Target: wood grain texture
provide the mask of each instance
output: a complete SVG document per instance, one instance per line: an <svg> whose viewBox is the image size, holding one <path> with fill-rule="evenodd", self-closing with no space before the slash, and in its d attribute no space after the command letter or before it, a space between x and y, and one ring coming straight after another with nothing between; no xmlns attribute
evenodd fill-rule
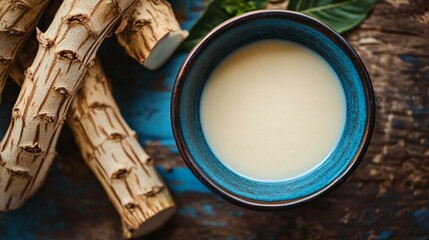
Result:
<svg viewBox="0 0 429 240"><path fill-rule="evenodd" d="M158 72L143 72L133 60L127 57L113 40L109 40L102 49L102 55L111 57L111 61L105 63L105 69L113 81L116 96L131 127L137 130L140 137L146 140L158 138L163 143L149 142L145 149L157 162L160 173L166 181L179 207L177 215L161 230L152 235L147 239L429 239L429 54L429 5L423 0L379 1L370 18L359 28L346 34L347 38L360 54L371 75L376 95L377 111L375 131L370 147L362 163L350 179L333 192L315 203L290 211L271 213L249 211L232 205L213 195L193 177L178 155L165 146L169 143L169 133L164 131L163 124L153 131L139 126L147 114L157 120L159 115L164 113L153 105L146 105L142 100L157 100L161 103L168 95L171 74L175 68L169 67L185 57L180 53ZM61 136L58 158L43 188L22 210L0 215L0 239L39 239L43 238L64 239L117 239L121 237L119 218L102 189L85 165L79 154L69 131L65 131ZM185 29L192 25L186 19L201 11L202 4L189 4L193 10L186 8L184 1L172 1L180 20ZM3 111L0 111L0 133L4 128ZM13 95L7 94L4 101L10 101ZM17 92L10 84L8 93ZM142 81L143 76L148 77L149 81ZM134 109L131 104L140 105ZM140 96L146 94L144 99Z"/></svg>

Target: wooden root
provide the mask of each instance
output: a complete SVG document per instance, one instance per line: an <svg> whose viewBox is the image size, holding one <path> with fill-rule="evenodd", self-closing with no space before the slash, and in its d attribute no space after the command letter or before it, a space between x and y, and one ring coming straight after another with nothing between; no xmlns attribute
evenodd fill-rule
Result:
<svg viewBox="0 0 429 240"><path fill-rule="evenodd" d="M127 26L120 32L116 35L119 43L123 46L128 54L140 63L149 69L156 69L163 65L188 35L187 30L182 30L175 16L170 4L165 0L138 0L134 14L129 18Z"/></svg>
<svg viewBox="0 0 429 240"><path fill-rule="evenodd" d="M128 238L144 235L162 226L175 212L175 205L168 191L156 170L153 162L140 145L135 134L124 121L111 93L111 88L97 59L94 65L87 72L84 84L72 104L67 117L67 122L73 131L85 161L103 185L114 205L121 215L124 226L124 236Z"/></svg>
<svg viewBox="0 0 429 240"><path fill-rule="evenodd" d="M0 5L0 102L1 100L1 96L10 70L25 41L34 28L48 3L49 3L49 0L29 0L25 1L21 0L2 1Z"/></svg>
<svg viewBox="0 0 429 240"><path fill-rule="evenodd" d="M162 226L175 213L175 205L165 185L162 181L150 159L136 139L136 135L129 127L123 118L111 92L110 84L103 71L98 58L94 65L90 67L85 75L82 86L76 95L67 114L67 121L75 136L78 145L85 161L98 178L121 217L123 224L124 237L138 237L150 232ZM30 39L24 47L24 51L19 56L16 63L12 69L10 76L21 86L24 81L24 71L30 65L37 51L37 42Z"/></svg>
<svg viewBox="0 0 429 240"><path fill-rule="evenodd" d="M99 46L107 34L111 32L124 15L131 12L135 0L115 0L79 1L65 0L60 7L50 26L45 33L38 32L39 49L32 65L26 71L26 78L13 110L11 122L6 134L0 145L0 211L9 211L19 207L41 187L56 153L55 148L58 137L65 120L66 113L87 69L92 63Z"/></svg>

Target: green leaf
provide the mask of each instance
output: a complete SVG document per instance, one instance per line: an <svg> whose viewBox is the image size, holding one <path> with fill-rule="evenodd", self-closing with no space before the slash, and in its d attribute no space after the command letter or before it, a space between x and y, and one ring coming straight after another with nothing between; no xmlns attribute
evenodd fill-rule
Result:
<svg viewBox="0 0 429 240"><path fill-rule="evenodd" d="M298 11L311 16L323 22L333 28L340 33L350 30L360 24L368 15L374 6L377 0L290 0L288 7L289 10ZM208 6L205 12L202 16L192 28L187 39L181 46L180 50L188 51L204 36L212 29L229 18L253 10L266 8L267 0L212 0Z"/></svg>
<svg viewBox="0 0 429 240"><path fill-rule="evenodd" d="M347 31L357 26L362 22L363 22L374 6L377 0L291 0L288 6L288 10L298 11L311 16L325 23L340 33Z"/></svg>
<svg viewBox="0 0 429 240"><path fill-rule="evenodd" d="M221 7L225 9L227 13L237 16L244 13L254 10L264 8L266 4L266 1L258 1L238 0L223 0L221 4Z"/></svg>
<svg viewBox="0 0 429 240"><path fill-rule="evenodd" d="M234 16L250 11L263 8L267 5L267 0L251 0L253 1L245 0L212 0L208 6L205 12L197 22L191 29L188 37L185 41L181 46L180 49L186 51L191 50L194 45L204 36L211 30L215 27L221 23Z"/></svg>

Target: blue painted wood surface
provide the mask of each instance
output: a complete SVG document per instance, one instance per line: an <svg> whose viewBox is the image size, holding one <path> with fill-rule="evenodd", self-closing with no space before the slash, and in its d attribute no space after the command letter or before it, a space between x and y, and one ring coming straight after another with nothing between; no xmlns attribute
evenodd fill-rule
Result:
<svg viewBox="0 0 429 240"><path fill-rule="evenodd" d="M255 212L231 205L210 192L196 180L177 155L170 128L169 115L170 92L177 70L187 53L178 53L159 71L152 72L146 70L126 55L113 38L106 40L100 51L105 69L113 83L115 95L126 119L137 132L142 143L158 162L158 168L171 191L179 207L177 214L165 227L151 235L147 239L407 239L429 239L429 97L427 91L429 87L429 59L426 51L429 47L428 16L427 4L423 1L411 0L400 3L393 1L380 1L371 17L361 28L346 35L363 59L373 79L377 100L377 118L374 136L367 154L361 165L349 180L338 189L319 201L301 208L284 212ZM14 212L0 214L0 239L121 239L121 233L119 217L100 185L84 163L70 131L65 127L57 147L59 154L45 184L25 206ZM184 28L189 29L203 11L206 0L173 0L173 5ZM9 81L0 110L0 137L5 132L9 121L11 108L19 90ZM153 145L153 140L161 142L162 146Z"/></svg>

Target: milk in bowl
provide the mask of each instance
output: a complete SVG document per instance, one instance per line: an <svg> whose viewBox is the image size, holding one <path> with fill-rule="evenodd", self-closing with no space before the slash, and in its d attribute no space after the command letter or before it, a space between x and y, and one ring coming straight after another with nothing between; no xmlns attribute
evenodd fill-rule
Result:
<svg viewBox="0 0 429 240"><path fill-rule="evenodd" d="M330 65L316 52L300 44L284 40L267 39L250 43L234 51L219 63L210 75L203 90L200 103L200 115L202 130L209 146L220 161L233 171L245 177L265 181L274 181L296 177L314 168L322 162L335 147L341 136L345 121L346 107L344 92L337 75Z"/></svg>

